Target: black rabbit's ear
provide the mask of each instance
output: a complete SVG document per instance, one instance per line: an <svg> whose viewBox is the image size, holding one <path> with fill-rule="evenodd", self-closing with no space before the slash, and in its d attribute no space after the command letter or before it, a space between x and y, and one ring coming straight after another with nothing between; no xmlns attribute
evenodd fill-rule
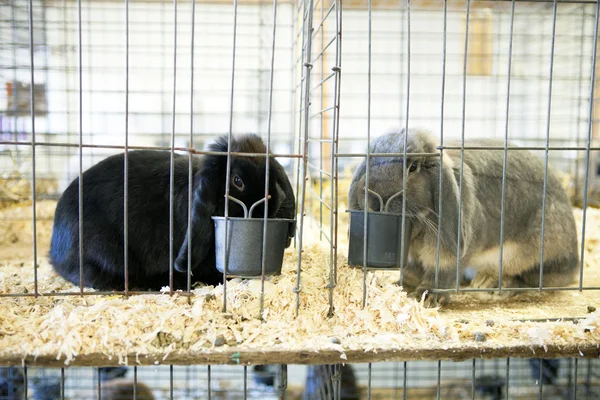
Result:
<svg viewBox="0 0 600 400"><path fill-rule="evenodd" d="M208 150L210 151L221 152L226 152L228 147L228 140L227 135L222 135L218 137L217 137L214 142L213 142L208 145ZM234 138L233 140L233 137L231 141L232 145L232 152L233 150Z"/></svg>
<svg viewBox="0 0 600 400"><path fill-rule="evenodd" d="M213 228L212 216L215 215L220 201L225 199L219 199L223 192L223 185L226 169L226 163L227 157L220 155L208 155L204 156L199 169L194 178L194 188L192 210L192 224L191 228L192 238L191 242L192 250L192 267L203 260L209 250L212 238ZM174 267L177 272L186 272L188 263L188 248L190 240L186 229L185 239L179 251ZM215 143L215 147L208 147L213 151L222 151L218 147L220 145Z"/></svg>
<svg viewBox="0 0 600 400"><path fill-rule="evenodd" d="M227 159L227 155L205 155L202 160L199 170L195 175L195 181L194 206L216 207L220 200L218 197L221 188L226 177ZM227 135L221 135L212 143L208 147L209 151L220 152L227 152L228 148L228 140ZM231 137L231 151L237 151L237 140ZM214 208L209 211L214 211Z"/></svg>
<svg viewBox="0 0 600 400"><path fill-rule="evenodd" d="M231 152L260 153L265 153L266 149L265 145L261 137L255 134L245 134L231 138ZM221 135L212 143L208 147L210 151L227 152L228 146L228 139L227 135Z"/></svg>
<svg viewBox="0 0 600 400"><path fill-rule="evenodd" d="M279 218L294 219L296 215L296 206L294 193L291 184L283 166L278 161L271 157L271 161L273 167L275 182L275 189L277 192L277 200L275 216ZM296 228L295 221L289 225L285 248L291 246L291 239L295 236Z"/></svg>
<svg viewBox="0 0 600 400"><path fill-rule="evenodd" d="M216 206L219 201L218 195L225 179L227 157L223 155L209 155L204 157L198 171L195 176L195 181L194 206Z"/></svg>
<svg viewBox="0 0 600 400"><path fill-rule="evenodd" d="M460 255L463 256L468 250L472 237L472 213L471 206L474 202L473 195L471 188L473 184L470 172L467 168L463 168L462 198L459 194L459 188L460 172L458 168L454 168L453 160L448 157L444 157L442 161L442 187L440 193L440 164L439 160L431 161L429 170L432 178L431 183L431 188L433 195L434 208L439 217L436 222L440 224L438 227L440 234L441 240L445 247L456 253L458 242L459 200L462 204L460 215L461 224L460 241Z"/></svg>

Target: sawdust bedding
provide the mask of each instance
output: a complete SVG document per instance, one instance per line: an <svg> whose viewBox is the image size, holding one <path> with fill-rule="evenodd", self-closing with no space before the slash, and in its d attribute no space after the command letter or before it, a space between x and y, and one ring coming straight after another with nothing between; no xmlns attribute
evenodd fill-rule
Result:
<svg viewBox="0 0 600 400"><path fill-rule="evenodd" d="M366 277L367 307L362 309L363 270L347 267L342 245L338 260L338 281L333 293L335 315L329 319L329 249L319 242L304 242L299 310L296 318L296 277L297 251L292 248L286 250L282 274L265 280L263 322L259 320L261 280L231 280L227 286L227 313L223 313L223 287L199 287L188 297L184 293L130 296L83 296L0 297L0 364L28 362L71 364L180 363L225 362L245 364L275 362L300 363L389 359L395 351L406 359L438 358L460 358L461 351L471 357L507 351L506 356L516 356L511 349L520 348L520 356L542 355L549 348L556 353L562 348L587 349L586 356L597 356L600 339L600 311L587 312L582 302L578 303L579 323L562 320L542 323L517 320L519 311L511 311L511 305L496 304L488 309L480 306L468 321L460 318L464 313L425 308L420 302L408 298L401 288L390 283L398 278L398 272L369 272ZM33 292L33 268L30 256L2 261L0 272L0 294ZM600 211L589 208L587 224L585 276L600 269ZM38 271L38 289L40 293L76 292L80 289L57 276L41 252ZM314 224L306 223L305 240L316 237ZM530 303L534 309L544 310L544 302ZM339 228L339 238L343 242L345 228ZM582 210L574 210L580 225ZM469 300L469 309L474 310L473 302ZM321 354L328 354L328 358L319 358Z"/></svg>

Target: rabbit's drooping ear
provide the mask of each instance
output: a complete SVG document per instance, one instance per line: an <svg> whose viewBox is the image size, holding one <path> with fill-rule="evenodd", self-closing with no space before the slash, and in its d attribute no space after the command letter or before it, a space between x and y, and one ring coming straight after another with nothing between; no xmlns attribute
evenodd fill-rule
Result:
<svg viewBox="0 0 600 400"><path fill-rule="evenodd" d="M364 159L359 165L353 175L350 186L348 194L348 208L352 210L356 210L360 209L359 195L364 194L364 178L366 171L366 164Z"/></svg>
<svg viewBox="0 0 600 400"><path fill-rule="evenodd" d="M192 224L191 228L192 238L192 267L203 260L210 248L213 237L212 216L216 214L217 208L223 191L225 178L227 157L222 155L206 155L203 159L200 167L194 178L194 188L192 210ZM179 251L174 267L177 272L186 272L188 264L188 247L189 241L188 232L186 231L185 239ZM209 146L209 151L227 151L227 138L220 137L217 141Z"/></svg>
<svg viewBox="0 0 600 400"><path fill-rule="evenodd" d="M281 202L279 205L278 210L282 210L277 214L291 219L295 217L296 209L294 192L287 174L283 166L275 160L277 168L277 187L284 195L279 197L281 197Z"/></svg>
<svg viewBox="0 0 600 400"><path fill-rule="evenodd" d="M442 161L442 186L441 193L439 180L440 164L440 159L431 160L428 164L431 177L431 186L435 211L440 217L441 224L438 228L442 242L447 249L456 253L458 242L459 200L462 204L460 216L461 221L460 242L460 255L464 257L472 240L473 228L473 207L475 200L472 188L474 183L470 169L465 164L463 168L462 197L459 191L460 171L454 160L445 155ZM440 210L440 197L442 201ZM438 219L436 215L436 224Z"/></svg>
<svg viewBox="0 0 600 400"><path fill-rule="evenodd" d="M277 202L274 206L276 211L273 215L278 218L294 219L296 212L295 196L291 184L283 166L273 157L271 161L274 170L275 188L277 192ZM286 248L290 246L291 240L295 235L295 223L291 223L288 232L288 236L286 239Z"/></svg>

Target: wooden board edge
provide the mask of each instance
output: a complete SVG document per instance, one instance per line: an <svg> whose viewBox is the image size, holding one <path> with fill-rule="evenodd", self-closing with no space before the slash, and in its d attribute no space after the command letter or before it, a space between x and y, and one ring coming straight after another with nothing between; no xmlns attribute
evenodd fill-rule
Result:
<svg viewBox="0 0 600 400"><path fill-rule="evenodd" d="M511 358L542 358L546 359L571 357L582 358L600 358L600 343L587 343L579 345L524 345L497 347L481 345L449 348L391 349L351 350L343 352L332 350L321 351L301 350L239 350L234 348L219 352L188 352L182 351L166 354L137 355L132 353L126 357L126 365L137 366L168 365L238 365L283 364L294 365L383 362L414 361L462 361L474 359ZM114 366L123 365L116 356L110 357L100 353L80 354L69 363L65 364L65 358L57 359L57 355L28 356L23 359L19 354L0 354L0 366L17 366L21 365L55 367L82 366Z"/></svg>

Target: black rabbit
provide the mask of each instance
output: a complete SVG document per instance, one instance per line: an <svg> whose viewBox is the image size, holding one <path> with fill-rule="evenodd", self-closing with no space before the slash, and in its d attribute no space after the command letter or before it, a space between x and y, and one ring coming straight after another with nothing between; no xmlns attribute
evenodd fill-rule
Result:
<svg viewBox="0 0 600 400"><path fill-rule="evenodd" d="M157 290L169 284L170 153L157 151L129 151L128 156L128 271L130 290ZM101 290L124 290L124 154L118 154L105 159L83 173L83 286ZM225 208L225 189L227 157L223 155L207 155L193 159L193 192L191 237L192 255L192 282L202 282L213 285L222 281L222 274L216 270L213 216L223 216ZM67 188L57 204L51 241L50 260L55 270L66 279L75 284L79 285L79 182L77 177ZM189 160L187 155L174 155L173 233L174 289L185 289L187 280L188 256L188 172ZM242 201L248 208L265 196L265 157L251 157L231 156L230 195ZM284 169L274 158L270 156L268 217L293 219L295 215L295 200L291 185ZM251 134L231 138L231 152L266 153L266 147L259 136ZM228 137L222 136L209 146L210 151L227 152ZM229 215L233 217L243 217L242 207L230 200ZM255 208L252 217L262 217L264 213L264 202ZM287 247L295 229L290 225Z"/></svg>

